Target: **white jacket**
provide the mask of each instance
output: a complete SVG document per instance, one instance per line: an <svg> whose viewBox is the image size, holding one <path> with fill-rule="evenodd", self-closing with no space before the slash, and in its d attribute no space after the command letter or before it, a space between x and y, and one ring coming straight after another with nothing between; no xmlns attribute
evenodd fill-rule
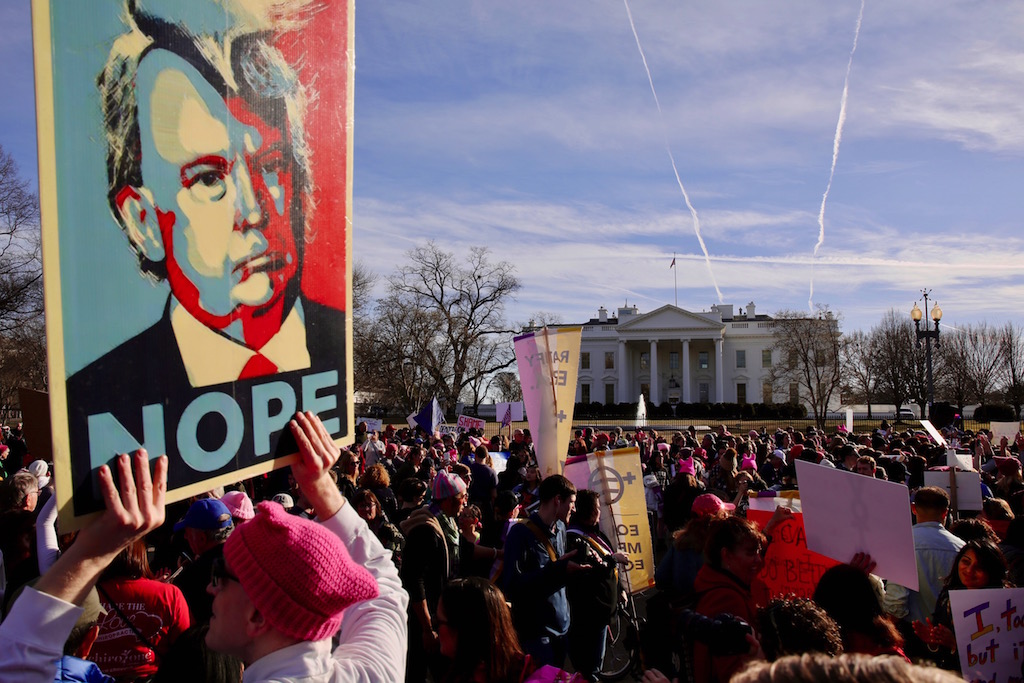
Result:
<svg viewBox="0 0 1024 683"><path fill-rule="evenodd" d="M300 643L274 652L251 664L244 672L244 683L288 683L346 683L358 681L388 683L404 679L407 644L407 612L408 598L389 554L350 505L345 504L334 517L322 523L345 543L353 560L367 568L378 582L379 594L377 598L354 605L346 610L339 633L340 645L332 654L330 639ZM82 611L79 607L28 587L15 603L9 615L0 626L0 681L7 683L51 683L66 639Z"/></svg>

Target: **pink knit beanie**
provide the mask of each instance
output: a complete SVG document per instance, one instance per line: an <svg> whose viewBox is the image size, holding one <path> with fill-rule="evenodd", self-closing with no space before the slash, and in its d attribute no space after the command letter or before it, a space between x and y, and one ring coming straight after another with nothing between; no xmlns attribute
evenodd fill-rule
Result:
<svg viewBox="0 0 1024 683"><path fill-rule="evenodd" d="M317 523L288 513L279 505L261 501L253 519L237 527L225 543L224 555L246 594L256 607L278 631L292 637L314 642L329 637L339 630L343 611L352 604L378 596L378 587L374 578L365 568L353 562L343 542L335 535Z"/></svg>

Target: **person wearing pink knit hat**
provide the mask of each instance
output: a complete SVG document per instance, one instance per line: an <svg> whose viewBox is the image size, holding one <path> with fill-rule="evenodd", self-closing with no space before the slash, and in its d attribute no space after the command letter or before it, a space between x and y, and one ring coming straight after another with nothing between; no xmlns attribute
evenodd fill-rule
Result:
<svg viewBox="0 0 1024 683"><path fill-rule="evenodd" d="M205 642L212 650L233 655L244 661L246 681L294 680L339 682L360 680L395 681L402 677L405 654L407 597L388 553L341 494L328 473L341 453L316 415L299 413L290 424L302 457L292 467L293 475L322 523L287 514L278 504L260 503L253 519L240 526L224 546L224 561L214 567L209 590L214 595L213 612ZM331 638L338 633L340 646L331 654Z"/></svg>
<svg viewBox="0 0 1024 683"><path fill-rule="evenodd" d="M403 679L407 636L406 615L408 599L389 554L341 494L329 474L340 452L316 414L299 412L289 424L299 449L299 458L292 466L293 476L322 523L287 515L276 504L261 504L255 518L237 528L211 574L209 590L213 597L213 614L205 642L214 651L234 655L243 661L246 683L301 681L308 683L393 682ZM116 476L106 464L97 471L106 509L33 587L26 589L0 627L0 681L54 681L62 647L82 609L78 606L119 551L161 525L164 520L168 462L165 456L156 459L151 478L147 453L140 448L132 460L125 454L115 459ZM339 646L332 652L332 637L337 637Z"/></svg>
<svg viewBox="0 0 1024 683"><path fill-rule="evenodd" d="M251 500L244 491L227 491L220 499L228 509L234 523L236 527L241 523L252 519L255 515L254 507Z"/></svg>

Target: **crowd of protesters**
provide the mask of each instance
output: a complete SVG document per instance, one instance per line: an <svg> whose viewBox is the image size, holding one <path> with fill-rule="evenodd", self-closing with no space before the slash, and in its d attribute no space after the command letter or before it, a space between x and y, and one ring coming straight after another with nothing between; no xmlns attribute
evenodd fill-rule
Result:
<svg viewBox="0 0 1024 683"><path fill-rule="evenodd" d="M165 507L161 496L166 459L157 459L153 482L141 456L100 472L109 510L76 538L57 528L50 464L32 458L19 427L3 434L0 527L4 624L0 624L0 677L4 680L268 680L514 682L529 680L545 665L574 670L582 681L596 680L604 653L606 628L619 604L626 557L600 529L600 497L557 474L541 479L528 429L486 439L478 430L452 434L389 426L379 433L358 424L354 446L338 450L314 416L298 414L292 425L303 458L294 466ZM759 662L776 661L795 672L842 668L850 677L872 669L857 657L893 656L908 667L892 669L917 681L914 665L930 664L929 680L942 680L939 669L959 669L948 596L950 590L1016 585L1024 575L1024 486L1020 458L1024 437L994 444L986 432L953 434L982 466L985 510L953 521L945 490L923 486L923 471L946 465L946 451L922 432L894 430L885 424L871 433L782 430L732 435L728 430L579 429L572 438L568 456L624 447L639 448L651 529L660 559L643 639L648 681L676 679L700 681L773 680ZM749 491L797 489L796 459L906 484L916 518L914 535L920 582L917 592L877 578L871 558L859 554L823 574L812 599L771 599L758 577L772 533L792 514L781 507L763 529L745 519Z"/></svg>

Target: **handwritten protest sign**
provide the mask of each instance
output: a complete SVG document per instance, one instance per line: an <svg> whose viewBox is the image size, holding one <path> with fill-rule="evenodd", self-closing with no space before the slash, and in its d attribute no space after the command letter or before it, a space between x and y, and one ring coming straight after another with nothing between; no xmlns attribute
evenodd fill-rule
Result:
<svg viewBox="0 0 1024 683"><path fill-rule="evenodd" d="M457 426L459 431L467 431L470 429L484 429L486 422L485 420L465 415L458 415Z"/></svg>
<svg viewBox="0 0 1024 683"><path fill-rule="evenodd" d="M374 432L372 431L380 432L383 428L383 422L381 418L358 417L355 420L356 425L362 423L366 423L368 432Z"/></svg>
<svg viewBox="0 0 1024 683"><path fill-rule="evenodd" d="M795 511L793 517L779 525L774 531L772 540L765 555L764 564L759 577L767 586L772 598L790 595L807 598L811 597L823 572L840 563L833 559L808 550L802 513ZM799 500L787 498L762 498L751 498L747 518L763 530L774 512L776 505L799 509Z"/></svg>
<svg viewBox="0 0 1024 683"><path fill-rule="evenodd" d="M964 679L973 683L1004 683L1021 680L1022 663L1024 659L1024 588L1005 588L1001 589L980 589L951 591L949 595L958 652Z"/></svg>
<svg viewBox="0 0 1024 683"><path fill-rule="evenodd" d="M847 563L856 552L869 553L877 563L875 574L917 591L919 583L912 528L909 492L905 485L797 460L796 465L803 509L808 549Z"/></svg>
<svg viewBox="0 0 1024 683"><path fill-rule="evenodd" d="M1011 445L1013 443L1020 432L1021 423L1019 421L1003 422L991 421L990 426L993 436L993 445L998 446L1002 437L1006 437Z"/></svg>

